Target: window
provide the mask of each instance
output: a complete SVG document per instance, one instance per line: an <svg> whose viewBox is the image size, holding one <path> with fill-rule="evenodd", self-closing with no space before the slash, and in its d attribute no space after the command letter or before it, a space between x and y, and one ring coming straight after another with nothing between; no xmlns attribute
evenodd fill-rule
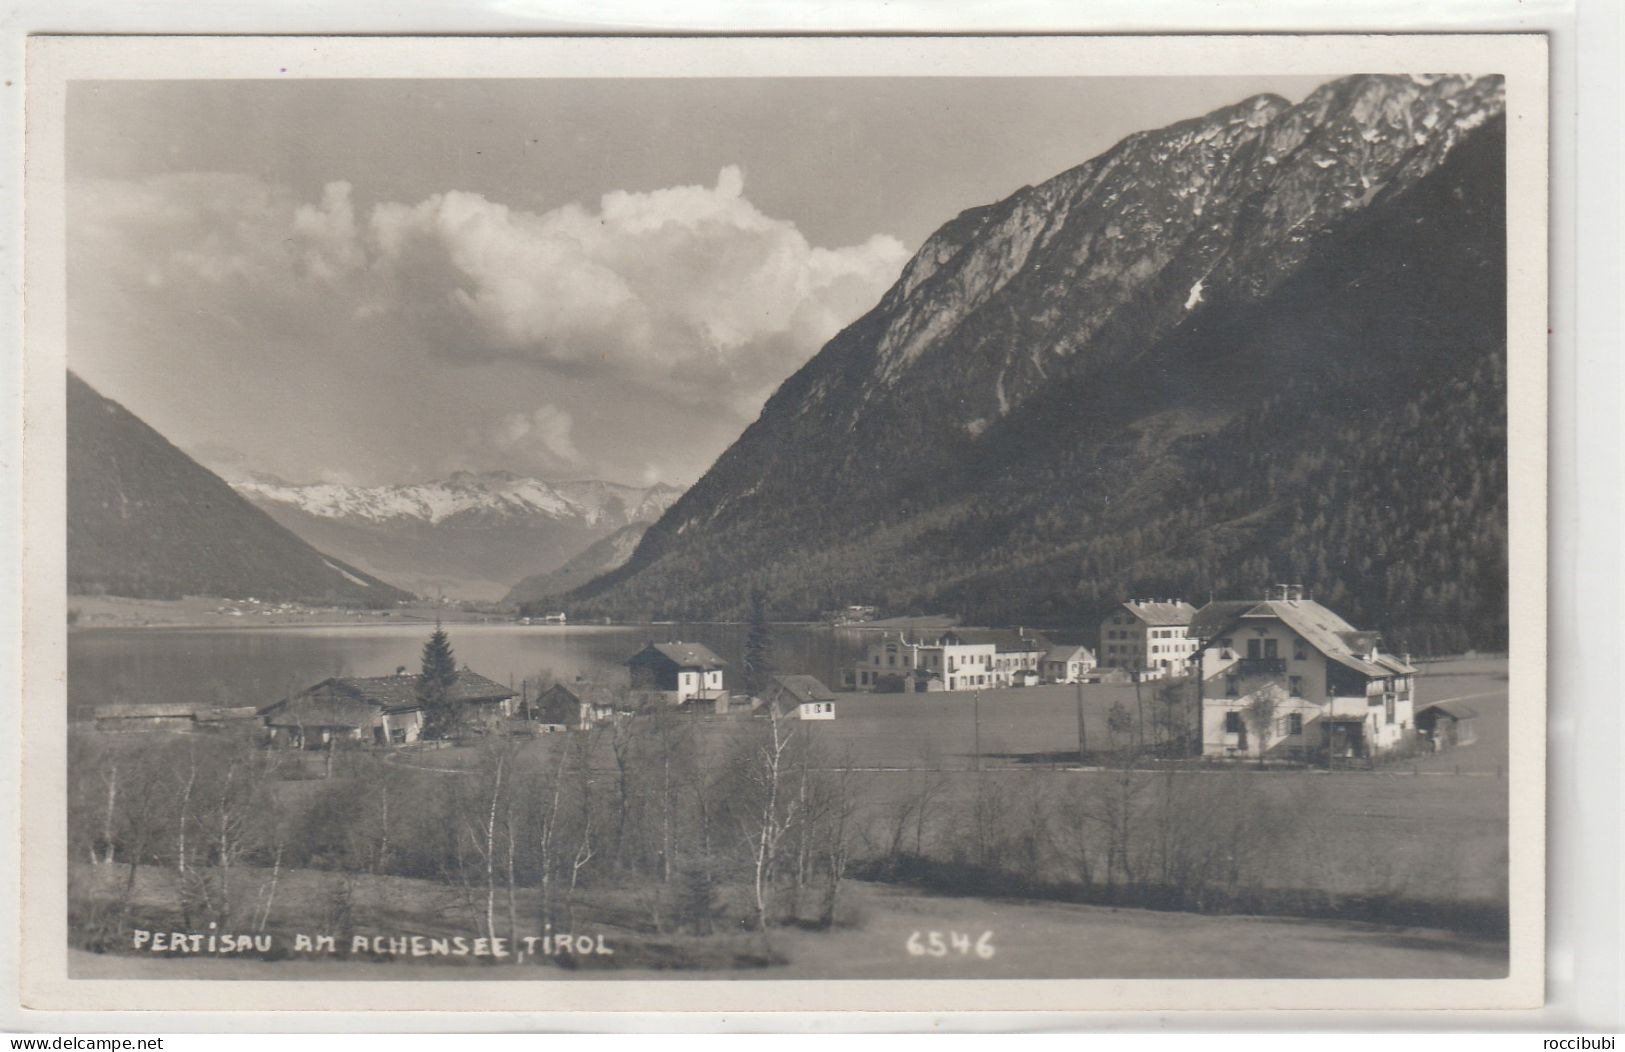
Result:
<svg viewBox="0 0 1625 1052"><path fill-rule="evenodd" d="M1228 697L1235 697L1239 696L1239 689L1238 678L1232 675L1226 677L1226 692Z"/></svg>
<svg viewBox="0 0 1625 1052"><path fill-rule="evenodd" d="M1254 660L1258 659L1262 656L1261 643L1259 639L1254 638L1247 641L1247 657Z"/></svg>
<svg viewBox="0 0 1625 1052"><path fill-rule="evenodd" d="M1241 713L1236 711L1229 711L1225 713L1224 726L1224 732L1228 734L1236 734L1243 733L1244 729L1244 725Z"/></svg>
<svg viewBox="0 0 1625 1052"><path fill-rule="evenodd" d="M1391 725L1395 723L1396 717L1395 700L1394 695L1390 694L1385 696L1385 723Z"/></svg>
<svg viewBox="0 0 1625 1052"><path fill-rule="evenodd" d="M1305 641L1301 639L1294 640L1294 659L1301 661L1308 659L1307 648Z"/></svg>
<svg viewBox="0 0 1625 1052"><path fill-rule="evenodd" d="M1278 641L1274 638L1269 638L1264 641L1264 657L1273 659L1278 657Z"/></svg>
<svg viewBox="0 0 1625 1052"><path fill-rule="evenodd" d="M1291 697L1301 698L1303 696L1302 691L1302 677L1298 676L1289 676L1289 693Z"/></svg>
<svg viewBox="0 0 1625 1052"><path fill-rule="evenodd" d="M1291 736L1300 736L1303 732L1303 713L1295 712L1288 715L1288 734Z"/></svg>

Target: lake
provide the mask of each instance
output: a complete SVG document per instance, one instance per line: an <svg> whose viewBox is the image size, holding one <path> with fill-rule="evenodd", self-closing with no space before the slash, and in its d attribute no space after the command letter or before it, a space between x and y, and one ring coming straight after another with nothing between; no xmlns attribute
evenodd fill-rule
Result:
<svg viewBox="0 0 1625 1052"><path fill-rule="evenodd" d="M191 705L264 705L330 676L387 676L403 665L415 674L430 628L422 624L239 628L162 628L96 629L69 633L67 691L70 718L87 716L92 706L115 703L175 702ZM709 623L617 626L522 626L511 624L447 624L457 661L498 682L516 684L545 670L564 681L581 674L626 682L625 661L647 642L687 641L706 644L730 665L729 687L737 689L746 625ZM807 625L777 625L772 628L774 668L782 672L809 673L838 689L841 669L861 658L866 636L858 631Z"/></svg>

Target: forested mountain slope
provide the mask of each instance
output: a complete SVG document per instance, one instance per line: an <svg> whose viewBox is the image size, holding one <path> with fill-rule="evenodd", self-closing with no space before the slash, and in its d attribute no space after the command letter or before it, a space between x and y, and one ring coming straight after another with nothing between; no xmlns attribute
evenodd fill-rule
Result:
<svg viewBox="0 0 1625 1052"><path fill-rule="evenodd" d="M978 623L1084 620L1128 595L1250 596L1274 581L1299 581L1353 622L1386 630L1391 644L1424 650L1504 645L1506 614L1504 127L1500 78L1369 76L1332 82L1296 106L1264 96L1128 140L1079 167L949 222L924 245L886 296L781 387L752 426L652 528L627 564L575 592L571 610L673 618L739 615L752 588L765 588L778 615L804 614L850 602L957 613Z"/></svg>

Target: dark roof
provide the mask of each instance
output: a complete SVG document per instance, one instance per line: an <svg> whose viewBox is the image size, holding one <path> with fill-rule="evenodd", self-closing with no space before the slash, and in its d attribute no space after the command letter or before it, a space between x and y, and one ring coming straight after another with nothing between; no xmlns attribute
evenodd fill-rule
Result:
<svg viewBox="0 0 1625 1052"><path fill-rule="evenodd" d="M957 638L961 643L976 645L993 644L997 653L1017 653L1049 650L1049 641L1039 634L1007 629L965 629L953 628L941 632L938 638L944 641Z"/></svg>
<svg viewBox="0 0 1625 1052"><path fill-rule="evenodd" d="M535 700L540 702L551 697L560 697L566 695L578 703L585 702L597 708L615 708L623 704L622 696L611 688L602 684L577 682L568 684L558 683L539 694Z"/></svg>
<svg viewBox="0 0 1625 1052"><path fill-rule="evenodd" d="M1416 673L1415 668L1390 655L1378 654L1376 661L1368 661L1365 656L1376 646L1378 633L1358 630L1332 611L1314 600L1267 600L1263 601L1224 601L1209 604L1192 619L1193 631L1199 625L1201 638L1211 639L1251 620L1280 620L1326 657L1369 677Z"/></svg>
<svg viewBox="0 0 1625 1052"><path fill-rule="evenodd" d="M266 724L272 727L305 727L356 729L372 725L374 712L371 706L363 702L298 702L282 707L266 716Z"/></svg>
<svg viewBox="0 0 1625 1052"><path fill-rule="evenodd" d="M834 701L836 696L820 681L811 675L778 675L771 678L779 687L799 704L803 704L818 701Z"/></svg>
<svg viewBox="0 0 1625 1052"><path fill-rule="evenodd" d="M1147 600L1129 600L1120 606L1150 626L1156 627L1179 626L1189 625L1197 611L1194 606L1181 600L1167 602Z"/></svg>
<svg viewBox="0 0 1625 1052"><path fill-rule="evenodd" d="M343 696L388 710L412 709L422 707L417 692L418 677L412 673L380 677L336 677L325 680L301 692L301 697L312 695L326 687ZM516 692L464 667L455 673L447 691L448 700L466 702L494 702L516 697Z"/></svg>
<svg viewBox="0 0 1625 1052"><path fill-rule="evenodd" d="M1228 600L1212 601L1205 605L1192 617L1187 634L1204 640L1214 638L1233 626L1235 622L1242 614L1258 605L1257 601L1247 600L1240 601Z"/></svg>
<svg viewBox="0 0 1625 1052"><path fill-rule="evenodd" d="M680 667L696 667L704 669L719 669L727 667L725 663L704 644L673 642L660 644L651 643L630 659L628 663L647 661L657 656L666 660Z"/></svg>
<svg viewBox="0 0 1625 1052"><path fill-rule="evenodd" d="M1436 710L1458 720L1475 718L1478 714L1474 709L1462 703L1453 701L1440 701L1423 706L1416 711L1418 716L1429 710Z"/></svg>
<svg viewBox="0 0 1625 1052"><path fill-rule="evenodd" d="M198 709L193 714L195 719L200 722L215 722L256 718L260 712L253 706L241 706L239 707L229 707Z"/></svg>

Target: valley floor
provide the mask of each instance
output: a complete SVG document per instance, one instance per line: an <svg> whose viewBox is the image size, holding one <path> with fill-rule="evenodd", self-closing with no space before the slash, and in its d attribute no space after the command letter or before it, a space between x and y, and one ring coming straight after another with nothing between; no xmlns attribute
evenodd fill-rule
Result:
<svg viewBox="0 0 1625 1052"><path fill-rule="evenodd" d="M697 979L1124 978L1495 978L1506 974L1506 943L1429 929L1243 916L1209 916L1010 899L992 900L939 896L853 881L849 889L853 924L828 932L781 929L771 932L770 948L785 963L745 968L596 967L577 969L524 965L302 958L274 961L72 953L69 967L74 978L301 979ZM926 947L935 931L949 948L941 957L910 953L909 941ZM760 947L759 936L715 936L744 950ZM993 955L982 958L973 949L985 932ZM969 952L952 948L954 932L969 938ZM613 948L619 936L605 936Z"/></svg>

